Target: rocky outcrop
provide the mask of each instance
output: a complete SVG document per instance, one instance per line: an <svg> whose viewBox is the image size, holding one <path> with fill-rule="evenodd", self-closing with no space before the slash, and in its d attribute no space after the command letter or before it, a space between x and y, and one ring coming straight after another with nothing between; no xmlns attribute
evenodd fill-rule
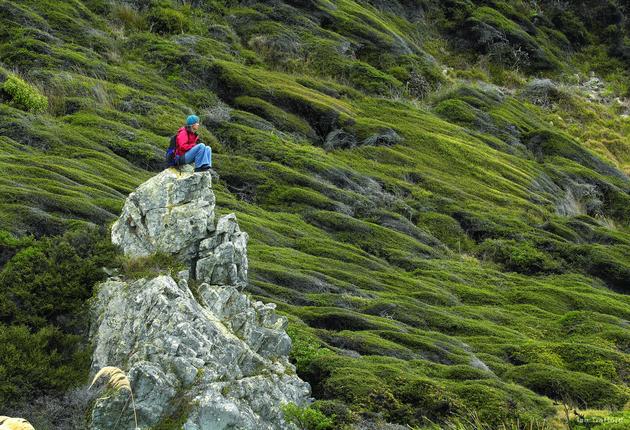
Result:
<svg viewBox="0 0 630 430"><path fill-rule="evenodd" d="M200 241L208 237L215 230L215 197L212 191L210 174L197 174L181 172L175 169L167 169L141 185L127 198L121 215L112 228L112 242L121 247L125 254L132 257L145 256L159 252L178 255L186 261L190 261L196 253Z"/></svg>
<svg viewBox="0 0 630 430"><path fill-rule="evenodd" d="M275 305L250 300L242 291L247 286L247 234L241 231L233 213L214 221L214 197L209 173L183 173L167 170L146 182L130 195L112 232L112 238L129 256L143 256L157 251L178 255L189 267L176 278L166 275L150 279L129 280L112 278L100 285L92 307L91 338L95 347L92 362L93 372L105 366L115 366L124 370L131 381L140 429L170 423L187 430L260 429L293 429L283 418L280 405L291 402L304 406L309 400L310 387L295 374L295 367L287 361L292 342L286 333L287 319L275 314ZM91 428L95 430L134 428L134 421L127 392L111 393L97 400L91 413Z"/></svg>

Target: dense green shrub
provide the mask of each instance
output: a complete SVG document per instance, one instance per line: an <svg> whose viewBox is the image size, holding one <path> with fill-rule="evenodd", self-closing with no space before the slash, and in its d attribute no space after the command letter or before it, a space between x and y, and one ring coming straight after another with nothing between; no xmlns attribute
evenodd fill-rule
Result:
<svg viewBox="0 0 630 430"><path fill-rule="evenodd" d="M26 237L16 237L8 232L0 230L0 270L8 260L9 260L20 250L31 245L34 239L28 236Z"/></svg>
<svg viewBox="0 0 630 430"><path fill-rule="evenodd" d="M465 252L472 249L473 243L463 230L457 221L447 215L433 212L423 212L418 215L417 225L422 228L426 229L451 249L458 252Z"/></svg>
<svg viewBox="0 0 630 430"><path fill-rule="evenodd" d="M536 342L531 342L521 345L514 345L507 348L507 352L510 362L518 365L532 363L539 363L560 368L564 368L564 362L561 357L561 356L554 352L553 346L546 345Z"/></svg>
<svg viewBox="0 0 630 430"><path fill-rule="evenodd" d="M62 391L71 386L83 384L87 375L91 352L85 342L85 301L92 296L92 287L106 276L101 267L115 265L117 252L97 229L71 231L60 237L42 239L35 241L23 241L18 252L9 259L0 272L0 404L11 404L50 391Z"/></svg>
<svg viewBox="0 0 630 430"><path fill-rule="evenodd" d="M234 104L240 108L249 111L262 117L269 121L279 128L291 132L297 132L310 137L314 137L315 135L308 122L297 116L281 109L270 103L255 97L240 96L234 99Z"/></svg>
<svg viewBox="0 0 630 430"><path fill-rule="evenodd" d="M440 384L428 379L417 379L404 382L392 389L397 398L407 406L403 410L389 412L394 418L396 414L405 414L401 417L397 417L396 422L408 422L423 423L426 418L432 421L439 420L446 416L459 412L462 406L461 399L452 393Z"/></svg>
<svg viewBox="0 0 630 430"><path fill-rule="evenodd" d="M331 420L333 421L333 428L338 429L344 428L348 425L353 423L356 419L355 415L344 402L333 400L317 400L312 407L318 410Z"/></svg>
<svg viewBox="0 0 630 430"><path fill-rule="evenodd" d="M303 328L300 328L294 325L290 325L287 331L292 341L292 348L290 353L290 357L295 364L298 372L303 372L313 360L333 353L331 350L320 346L320 341Z"/></svg>
<svg viewBox="0 0 630 430"><path fill-rule="evenodd" d="M21 109L35 113L40 113L44 111L48 108L48 99L44 96L36 89L14 74L10 74L1 87L4 92L9 96L13 105Z"/></svg>
<svg viewBox="0 0 630 430"><path fill-rule="evenodd" d="M465 36L469 37L480 51L490 56L492 60L508 68L542 70L552 69L558 66L558 62L540 41L529 34L521 26L505 16L497 10L487 6L483 6L476 9L465 23ZM532 23L527 22L530 27Z"/></svg>
<svg viewBox="0 0 630 430"><path fill-rule="evenodd" d="M189 22L186 16L179 11L171 8L161 7L155 7L150 10L147 16L149 27L152 31L163 35L177 33L183 33L187 31L189 27Z"/></svg>
<svg viewBox="0 0 630 430"><path fill-rule="evenodd" d="M620 175L620 172L612 166L598 158L590 151L569 136L563 133L551 130L537 130L524 134L524 140L528 147L539 159L543 159L547 157L563 157L589 167L605 175L616 176Z"/></svg>
<svg viewBox="0 0 630 430"><path fill-rule="evenodd" d="M546 253L536 248L530 243L526 241L504 240L494 240L490 239L483 242L479 248L481 255L503 265L507 271L508 270L526 274L553 272L560 270L560 265L555 261Z"/></svg>
<svg viewBox="0 0 630 430"><path fill-rule="evenodd" d="M435 112L447 120L460 124L472 124L477 118L475 110L467 103L458 99L449 99L440 102L435 108Z"/></svg>
<svg viewBox="0 0 630 430"><path fill-rule="evenodd" d="M81 336L64 333L53 325L47 325L35 331L24 325L7 325L0 323L0 403L4 406L13 405L27 399L32 399L44 393L65 391L69 387L85 384L91 357L91 351L87 348Z"/></svg>
<svg viewBox="0 0 630 430"><path fill-rule="evenodd" d="M369 64L360 62L354 62L348 66L347 76L351 83L356 87L369 93L382 94L388 94L402 88L402 83L391 76L378 70Z"/></svg>
<svg viewBox="0 0 630 430"><path fill-rule="evenodd" d="M591 35L582 21L575 13L573 10L552 6L544 12L551 17L550 18L554 25L563 32L574 46L579 47L585 44L591 39Z"/></svg>
<svg viewBox="0 0 630 430"><path fill-rule="evenodd" d="M0 274L0 285L4 286L0 292L0 321L9 324L24 324L35 329L45 326L49 322L54 322L64 329L70 331L79 329L76 316L82 311L83 303L90 297L94 284L105 277L102 267L116 264L115 249L95 229L86 231L71 231L60 237L42 239L16 253L4 266Z"/></svg>

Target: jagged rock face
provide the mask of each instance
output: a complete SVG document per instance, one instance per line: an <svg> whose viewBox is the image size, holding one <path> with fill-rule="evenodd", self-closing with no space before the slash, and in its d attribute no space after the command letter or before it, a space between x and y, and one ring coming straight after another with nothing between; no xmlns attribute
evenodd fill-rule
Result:
<svg viewBox="0 0 630 430"><path fill-rule="evenodd" d="M199 288L199 300L195 299L185 280L178 283L168 275L149 280L143 279L130 283L112 279L101 285L93 309L92 337L95 347L92 365L94 371L108 365L115 365L125 370L131 379L140 427L144 428L157 425L167 417L181 417L187 430L244 429L290 429L283 421L279 406L290 401L302 405L309 400L310 386L298 378L287 358L291 343L286 331L287 318L275 316L275 305L251 301L234 286L213 286L203 283ZM118 427L114 426L129 397L125 391L97 401L92 413L92 430L130 428L133 424L133 412L127 408Z"/></svg>
<svg viewBox="0 0 630 430"><path fill-rule="evenodd" d="M158 252L180 255L184 260L190 260L196 252L199 242L209 236L215 229L214 216L215 197L211 187L211 177L209 173L201 173L181 172L175 169L167 169L145 182L127 198L120 217L112 226L112 242L121 247L125 255L135 257L148 255Z"/></svg>
<svg viewBox="0 0 630 430"><path fill-rule="evenodd" d="M171 168L146 182L127 198L121 217L113 227L112 238L129 256L142 256L159 251L177 255L189 264L189 268L179 273L178 283L171 275L133 281L112 278L100 285L92 307L91 339L95 347L92 363L94 373L104 366L116 366L126 372L131 381L140 428L149 428L166 422L179 423L187 430L257 429L295 429L293 425L284 422L280 405L291 402L302 406L310 400L310 386L298 377L288 359L291 341L286 333L287 319L276 315L274 305L251 300L241 291L247 286L247 233L241 232L234 214L222 217L214 224L214 196L211 189L210 175L206 173L180 173ZM102 396L93 406L90 429L96 430L133 429L134 419L127 391Z"/></svg>
<svg viewBox="0 0 630 430"><path fill-rule="evenodd" d="M198 280L206 281L214 285L236 285L244 289L247 282L247 260L246 247L248 237L246 233L241 232L234 214L230 214L219 219L216 229L212 236L200 241L194 272Z"/></svg>

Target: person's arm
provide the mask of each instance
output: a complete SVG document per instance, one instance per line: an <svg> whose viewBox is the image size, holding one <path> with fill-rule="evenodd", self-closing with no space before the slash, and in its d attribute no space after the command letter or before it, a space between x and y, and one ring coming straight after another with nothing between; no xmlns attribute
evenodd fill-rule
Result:
<svg viewBox="0 0 630 430"><path fill-rule="evenodd" d="M185 153L187 151L192 148L195 144L194 142L190 143L189 135L186 129L184 127L178 134L176 140L176 144L181 154Z"/></svg>

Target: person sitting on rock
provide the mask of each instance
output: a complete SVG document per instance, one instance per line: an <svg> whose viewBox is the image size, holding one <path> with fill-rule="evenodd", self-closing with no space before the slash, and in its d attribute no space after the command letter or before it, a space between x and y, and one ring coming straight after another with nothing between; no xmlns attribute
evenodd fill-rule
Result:
<svg viewBox="0 0 630 430"><path fill-rule="evenodd" d="M198 116L194 115L189 115L186 120L186 126L179 129L176 136L176 146L175 155L179 157L186 164L195 163L195 172L207 171L212 167L212 153L211 148L203 143L198 142L199 138L197 131L200 125Z"/></svg>

